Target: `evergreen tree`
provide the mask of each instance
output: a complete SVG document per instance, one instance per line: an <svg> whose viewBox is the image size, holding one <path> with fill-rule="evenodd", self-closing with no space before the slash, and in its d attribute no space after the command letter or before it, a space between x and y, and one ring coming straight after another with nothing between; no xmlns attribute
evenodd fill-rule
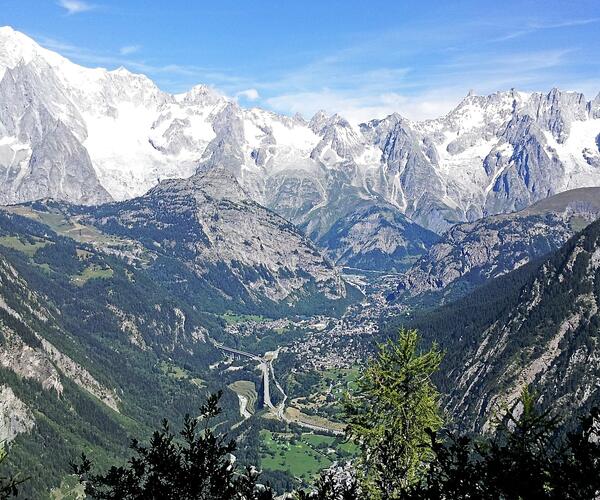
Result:
<svg viewBox="0 0 600 500"><path fill-rule="evenodd" d="M439 405L440 395L431 381L431 376L438 368L443 356L435 344L429 351L420 352L418 348L419 336L415 330L400 330L397 340L381 344L377 356L371 360L357 381L357 389L347 395L344 405L348 436L360 446L361 456L358 468L361 473L362 486L370 499L388 499L401 498L401 492L418 479L425 465L432 457L428 430L438 430L443 422Z"/></svg>
<svg viewBox="0 0 600 500"><path fill-rule="evenodd" d="M249 466L243 474L236 471L234 452L236 448L235 441L227 441L225 436L216 434L210 427L211 420L222 411L218 404L221 393L209 396L200 410L200 418L185 417L179 440L171 431L168 422L164 421L161 429L154 432L149 445L145 446L133 439L131 447L135 454L129 460L126 466L113 467L105 474L91 474L92 462L83 455L80 463L72 467L85 486L86 494L95 499L143 500L272 500L274 496L272 490L257 483L258 472Z"/></svg>
<svg viewBox="0 0 600 500"><path fill-rule="evenodd" d="M561 460L553 464L550 471L551 476L556 479L554 487L555 497L568 499L583 498L600 498L600 409L594 406L589 414L582 419L579 429L568 434L565 448L561 455Z"/></svg>
<svg viewBox="0 0 600 500"><path fill-rule="evenodd" d="M19 474L14 475L7 475L9 476L0 475L0 500L3 500L11 498L15 498L19 496L19 486L29 478L21 478ZM5 461L8 455L3 443L0 446L0 466Z"/></svg>
<svg viewBox="0 0 600 500"><path fill-rule="evenodd" d="M364 497L354 469L350 463L343 466L335 464L321 473L315 483L313 490L309 492L299 491L295 497L299 500L358 500Z"/></svg>
<svg viewBox="0 0 600 500"><path fill-rule="evenodd" d="M431 432L433 457L428 466L428 473L406 491L404 498L422 500L435 499L507 499L546 499L550 500L577 499L596 499L600 494L600 436L597 425L600 412L596 409L584 420L578 430L561 439L557 434L559 427L559 420L546 411L540 411L534 403L534 398L528 391L524 391L520 399L514 407L505 413L496 432L492 436L475 438L447 432L441 441L435 433Z"/></svg>
<svg viewBox="0 0 600 500"><path fill-rule="evenodd" d="M483 450L485 476L489 493L498 498L519 498L524 491L532 498L544 498L552 479L550 475L550 465L560 454L557 447L558 440L556 436L560 421L549 410L541 411L536 405L534 396L529 390L524 389L514 407L506 411L499 421L498 426L488 444Z"/></svg>

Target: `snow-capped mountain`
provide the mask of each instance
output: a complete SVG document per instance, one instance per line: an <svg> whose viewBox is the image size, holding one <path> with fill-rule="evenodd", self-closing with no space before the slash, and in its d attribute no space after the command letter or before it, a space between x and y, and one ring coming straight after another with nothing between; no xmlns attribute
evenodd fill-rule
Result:
<svg viewBox="0 0 600 500"><path fill-rule="evenodd" d="M440 233L454 223L523 208L540 199L572 188L600 185L600 94L591 102L578 93L553 90L548 93L499 92L488 96L468 95L453 111L438 119L415 123L396 114L356 126L339 116L319 112L308 122L299 116L287 117L260 109L243 109L234 101L201 84L180 96L162 92L146 76L133 74L122 68L112 71L84 68L42 47L24 35L6 27L0 30L0 175L5 179L0 188L0 202L14 203L48 196L79 203L96 203L139 196L165 178L185 177L220 166L232 173L253 199L302 227L317 242L342 218L356 221L369 202L393 208L419 224Z"/></svg>

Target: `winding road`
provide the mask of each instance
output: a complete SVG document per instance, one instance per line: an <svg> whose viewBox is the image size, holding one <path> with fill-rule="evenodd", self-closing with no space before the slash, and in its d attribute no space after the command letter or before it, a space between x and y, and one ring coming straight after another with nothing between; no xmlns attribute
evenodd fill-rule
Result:
<svg viewBox="0 0 600 500"><path fill-rule="evenodd" d="M275 351L275 356L260 356L237 349L225 346L225 345L212 339L210 340L215 347L225 352L248 358L259 363L259 367L262 372L263 378L263 397L264 403L278 419L287 423L292 423L313 430L339 435L343 434L341 431L288 418L285 413L285 407L288 397L276 378L273 364L273 360L277 358L277 351ZM271 402L270 383L271 378L284 399L276 406Z"/></svg>
<svg viewBox="0 0 600 500"><path fill-rule="evenodd" d="M213 340L214 346L223 351L248 358L258 362L263 375L263 396L264 404L279 415L279 409L272 404L270 394L270 381L269 372L274 373L273 370L271 361L267 361L262 357L243 351L233 348L228 347L220 343ZM284 402L287 397L279 385L278 387L284 397Z"/></svg>

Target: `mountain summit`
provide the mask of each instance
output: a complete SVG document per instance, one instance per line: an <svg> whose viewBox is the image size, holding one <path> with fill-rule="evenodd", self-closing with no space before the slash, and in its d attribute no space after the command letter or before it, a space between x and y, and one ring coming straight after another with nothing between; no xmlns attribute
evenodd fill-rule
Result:
<svg viewBox="0 0 600 500"><path fill-rule="evenodd" d="M207 172L195 174L189 178L166 180L141 197L91 208L75 208L86 222L95 226L104 233L136 239L155 255L153 266L159 268L177 262L185 264L170 273L184 275L191 273L190 277L180 279L191 286L190 294L201 293L202 297L213 297L214 301L242 304L246 307L275 313L280 309L302 310L305 304L317 297L323 308L337 301L345 302L347 289L337 270L295 226L275 213L253 201L233 176L221 166Z"/></svg>
<svg viewBox="0 0 600 500"><path fill-rule="evenodd" d="M0 171L6 180L0 189L0 200L6 204L47 197L87 204L129 199L141 195L166 178L184 178L219 167L232 173L249 197L298 225L317 242L344 220L359 222L363 215L379 221L371 212L383 206L439 234L455 223L525 208L535 202L565 190L600 185L600 95L590 102L582 94L554 89L546 93L525 93L512 90L479 97L470 92L446 117L415 123L396 114L356 126L339 116L318 112L309 122L256 108L246 109L202 84L176 96L159 90L149 78L122 69L112 70L83 68L42 47L24 35L6 27L0 30L0 92L4 108L0 120ZM356 261L352 252L338 262L342 265ZM378 227L368 228L379 242L390 238L378 236ZM346 251L326 248L336 260ZM402 223L394 232L400 241L403 236ZM383 243L370 251L388 253Z"/></svg>

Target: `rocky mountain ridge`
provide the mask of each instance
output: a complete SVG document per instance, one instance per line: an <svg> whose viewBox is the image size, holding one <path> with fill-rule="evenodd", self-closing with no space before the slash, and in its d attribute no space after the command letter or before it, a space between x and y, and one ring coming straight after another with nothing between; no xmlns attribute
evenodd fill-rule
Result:
<svg viewBox="0 0 600 500"><path fill-rule="evenodd" d="M448 231L406 272L401 276L397 296L415 296L427 293L464 293L488 280L502 275L558 249L579 230L600 217L600 188L582 188L561 193L536 203L521 211L510 214L485 217L477 221L457 224Z"/></svg>
<svg viewBox="0 0 600 500"><path fill-rule="evenodd" d="M339 273L310 240L300 233L293 224L255 202L225 167L218 167L185 179L163 181L143 196L126 201L107 204L89 209L82 207L72 209L83 217L83 221L99 228L103 233L124 236L141 242L148 250L169 258L176 258L185 264L191 272L225 299L257 304L264 301L274 304L286 304L291 307L300 302L320 297L323 302L345 300L348 288Z"/></svg>
<svg viewBox="0 0 600 500"><path fill-rule="evenodd" d="M568 427L577 423L577 417L599 403L600 396L598 392L600 319L598 314L600 299L600 221L596 221L574 236L547 258L530 263L501 277L490 280L471 294L433 310L416 311L414 317L401 321L404 325L420 329L427 342L437 341L446 354L436 382L445 395L445 406L455 425L476 432L493 428L496 416L505 407L514 404L523 388L529 388L543 407L552 408Z"/></svg>
<svg viewBox="0 0 600 500"><path fill-rule="evenodd" d="M498 92L488 96L469 95L452 111L440 119L414 122L395 114L357 126L337 115L316 114L310 121L280 115L256 108L246 109L202 84L179 96L162 92L147 78L120 68L113 71L83 68L42 47L24 35L7 27L0 29L0 94L5 102L0 127L0 172L6 180L1 202L10 203L49 197L85 204L128 199L141 195L165 178L182 178L220 166L232 173L251 198L301 227L315 241L321 241L336 223L355 222L375 210L394 211L439 234L455 223L520 209L553 194L578 187L599 185L600 96L590 101L581 94L554 89L547 93ZM361 222L378 243L374 251L389 255L389 225L372 218ZM324 248L333 257L347 255L340 264L352 262L353 251ZM26 97L30 95L29 118L20 118ZM402 223L392 234L399 241L404 240ZM364 211L369 202L374 209Z"/></svg>

